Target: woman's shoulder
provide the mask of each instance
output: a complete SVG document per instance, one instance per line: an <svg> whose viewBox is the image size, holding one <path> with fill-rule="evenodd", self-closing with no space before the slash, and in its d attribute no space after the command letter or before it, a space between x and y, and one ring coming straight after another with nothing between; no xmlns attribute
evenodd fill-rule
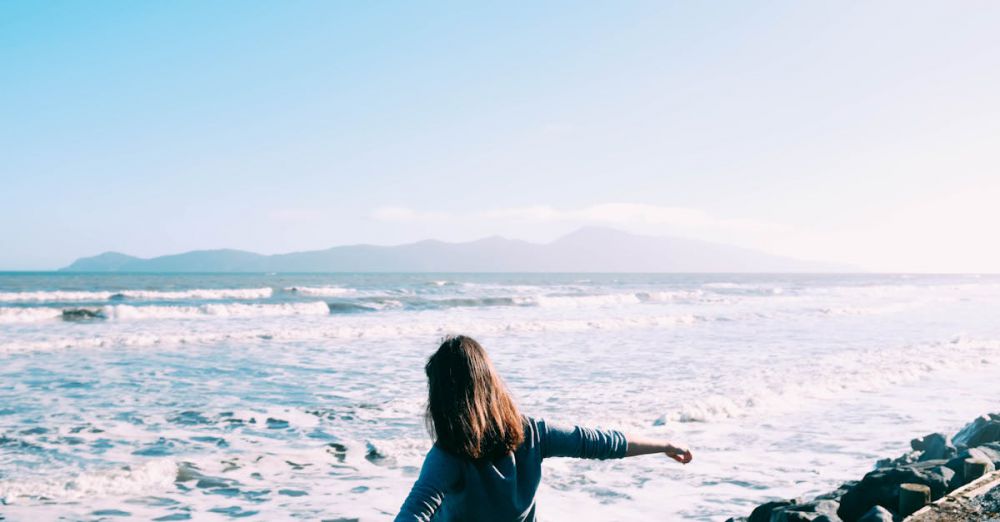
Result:
<svg viewBox="0 0 1000 522"><path fill-rule="evenodd" d="M524 429L524 444L532 446L537 445L544 435L545 429L545 423L544 419L523 415L522 418Z"/></svg>
<svg viewBox="0 0 1000 522"><path fill-rule="evenodd" d="M544 430L547 423L544 418L529 416L522 414L523 423L526 430L534 430L532 431Z"/></svg>
<svg viewBox="0 0 1000 522"><path fill-rule="evenodd" d="M523 414L521 416L523 421L525 425L536 425L539 423L545 423L544 419Z"/></svg>
<svg viewBox="0 0 1000 522"><path fill-rule="evenodd" d="M441 465L452 465L459 464L465 460L460 456L453 452L445 448L435 441L426 455L426 461L433 461Z"/></svg>

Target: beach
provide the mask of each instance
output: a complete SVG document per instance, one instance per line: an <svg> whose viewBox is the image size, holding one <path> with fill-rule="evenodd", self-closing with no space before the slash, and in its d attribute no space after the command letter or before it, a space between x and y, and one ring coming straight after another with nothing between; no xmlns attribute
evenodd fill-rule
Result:
<svg viewBox="0 0 1000 522"><path fill-rule="evenodd" d="M431 443L421 418L425 399L424 362L444 334L472 335L487 348L525 415L665 437L690 444L696 460L686 467L658 455L618 461L546 460L538 514L553 520L721 520L747 514L764 501L787 498L812 498L866 474L877 460L907 452L910 440L934 432L955 433L971 419L996 409L996 365L1000 360L1000 328L994 313L1000 303L1000 276L639 274L152 274L0 273L0 517L6 520L89 519L183 520L270 519L384 520L396 513Z"/></svg>

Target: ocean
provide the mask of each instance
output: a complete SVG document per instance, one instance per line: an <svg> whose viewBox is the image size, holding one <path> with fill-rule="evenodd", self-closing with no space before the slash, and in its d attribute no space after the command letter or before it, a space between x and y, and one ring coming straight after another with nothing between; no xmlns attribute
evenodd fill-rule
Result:
<svg viewBox="0 0 1000 522"><path fill-rule="evenodd" d="M396 514L431 443L422 420L426 384L422 366L445 334L475 336L488 350L525 414L557 421L612 428L685 442L696 456L687 467L657 455L612 461L548 460L538 498L539 514L549 520L724 520L768 499L815 495L864 474L878 458L902 454L910 439L934 431L951 431L1000 404L1000 276L861 275L417 274L156 274L0 273L0 520L169 520L284 519L383 520Z"/></svg>

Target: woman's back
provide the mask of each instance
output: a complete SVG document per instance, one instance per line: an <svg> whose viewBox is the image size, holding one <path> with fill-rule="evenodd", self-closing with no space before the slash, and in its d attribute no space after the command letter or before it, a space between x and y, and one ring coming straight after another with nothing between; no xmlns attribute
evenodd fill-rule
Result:
<svg viewBox="0 0 1000 522"><path fill-rule="evenodd" d="M598 459L621 458L626 455L627 443L623 434L614 430L599 430L577 427L563 427L524 417L524 441L515 451L494 459L468 459L453 454L435 445L426 456L420 475L397 517L396 521L460 520L507 521L535 521L535 496L541 477L541 461L549 457L569 457Z"/></svg>
<svg viewBox="0 0 1000 522"><path fill-rule="evenodd" d="M618 458L654 453L664 453L685 464L691 460L691 453L666 441L626 437L620 431L557 426L522 416L482 347L468 336L447 337L425 366L428 382L428 404L425 419L436 442L426 457L419 477L401 508L397 521L464 520L510 522L535 520L535 495L542 475L541 461L549 457L568 457L598 459Z"/></svg>

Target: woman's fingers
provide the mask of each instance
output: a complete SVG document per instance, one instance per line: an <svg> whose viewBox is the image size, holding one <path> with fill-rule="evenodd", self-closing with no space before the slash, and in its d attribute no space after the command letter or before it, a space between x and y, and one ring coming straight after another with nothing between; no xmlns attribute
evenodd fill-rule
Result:
<svg viewBox="0 0 1000 522"><path fill-rule="evenodd" d="M667 452L668 456L679 462L683 464L687 464L693 460L693 456L690 450L683 449L679 448L673 448Z"/></svg>

